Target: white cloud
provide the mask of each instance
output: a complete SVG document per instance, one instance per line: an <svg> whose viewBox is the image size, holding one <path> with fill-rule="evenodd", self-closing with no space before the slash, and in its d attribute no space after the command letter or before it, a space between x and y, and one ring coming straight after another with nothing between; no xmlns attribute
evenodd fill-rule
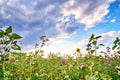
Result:
<svg viewBox="0 0 120 80"><path fill-rule="evenodd" d="M5 26L0 29L2 30L4 30L9 27L7 26Z"/></svg>
<svg viewBox="0 0 120 80"><path fill-rule="evenodd" d="M114 0L59 0L61 1L53 0L53 2L48 0L39 0L35 1L33 0L29 1L29 0L24 1L20 0L6 0L8 2L4 2L5 0L0 0L0 5L4 4L6 5L1 6L0 9L0 15L1 19L6 25L8 20L8 24L15 24L19 27L24 27L25 30L21 31L20 34L21 36L25 37L29 35L30 35L30 33L39 31L41 33L45 32L45 33L49 30L50 30L47 35L48 35L53 32L59 33L56 36L55 34L55 38L51 38L47 45L44 48L46 52L46 54L50 52L51 51L55 52L59 51L62 53L66 53L64 52L71 54L75 51L76 48L81 48L81 49L84 53L85 49L84 48L86 44L86 40L83 40L79 42L74 46L70 46L72 42L68 42L64 39L69 38L76 34L76 30L79 29L78 25L74 25L77 24L75 22L78 22L85 25L85 29L88 29L93 27L98 23L102 21L103 21L104 16L108 15L110 3L116 1ZM109 39L110 40L115 34L119 34L120 32L119 33L115 31L111 32L105 34L106 37L102 38L101 42L106 41L108 41L105 39ZM24 48L26 51L30 50L34 50L33 47L34 49L33 45L27 45L29 46L24 46ZM59 22L61 23L55 23L58 19L62 19ZM74 20L74 22L75 24L71 24L70 20ZM27 29L29 28L33 30L28 31ZM70 19L72 14L74 18ZM37 37L36 34L33 34L34 36ZM109 34L109 38L108 36Z"/></svg>
<svg viewBox="0 0 120 80"><path fill-rule="evenodd" d="M0 6L4 4L7 0L0 0Z"/></svg>
<svg viewBox="0 0 120 80"><path fill-rule="evenodd" d="M116 22L116 19L112 19L112 20L109 21L113 23Z"/></svg>
<svg viewBox="0 0 120 80"><path fill-rule="evenodd" d="M97 34L102 36L103 37L99 39L98 42L99 44L103 43L101 44L105 44L105 47L100 47L99 51L97 52L104 51L107 46L112 47L113 46L113 42L115 39L115 38L120 36L120 31L110 31L105 33L99 34ZM75 50L76 48L80 48L81 49L81 53L84 54L86 54L86 49L85 51L86 47L87 43L88 43L88 39L85 39L81 41L76 44L74 44L76 45L71 48Z"/></svg>
<svg viewBox="0 0 120 80"><path fill-rule="evenodd" d="M88 42L88 39L81 40L81 41L74 44L70 44L73 42L69 41L66 41L66 39L54 38L50 38L50 41L46 44L47 45L42 48L44 51L44 55L46 56L51 52L56 53L60 52L62 54L60 55L68 54L73 55L75 52L76 48L80 48L81 49L81 53L84 54L88 53L86 51L86 46ZM120 36L120 31L110 31L105 33L99 34L97 35L102 35L102 37L98 42L98 43L102 43L105 44L105 47L100 47L99 51L98 52L105 50L106 47L109 46L111 47L113 42L115 39L115 38ZM25 46L26 50L30 51L34 51L32 52L36 51L34 50L34 46L32 45L27 45L29 46Z"/></svg>
<svg viewBox="0 0 120 80"><path fill-rule="evenodd" d="M67 2L66 2L64 7L61 12L64 16L73 15L75 15L75 17L79 22L84 24L86 25L85 28L86 30L93 27L98 23L101 22L105 15L107 15L107 14L109 11L109 9L108 9L111 2L113 2L116 0L105 0L107 1L102 0L88 1L84 0L86 1L82 1L82 4L81 2L80 4L81 0L75 2L77 3L73 5L70 5L70 2L71 0ZM94 4L96 5L93 5Z"/></svg>
<svg viewBox="0 0 120 80"><path fill-rule="evenodd" d="M115 39L115 38L120 36L120 31L109 31L109 32L101 34L99 34L103 36L100 40L100 42L106 44L110 44L110 41L112 45L112 43Z"/></svg>
<svg viewBox="0 0 120 80"><path fill-rule="evenodd" d="M108 10L110 3L116 1L114 0L93 0L95 1L91 0L62 0L58 1L54 0L55 1L51 2L48 0L42 1L44 0L39 0L35 1L33 0L29 1L29 0L24 1L18 0L6 0L6 2L2 0L0 0L0 4L4 4L5 5L1 6L0 11L1 20L3 21L3 25L6 24L10 24L15 25L26 28L31 27L31 28L36 27L37 27L37 28L32 31L33 32L38 31L42 31L41 33L47 32L48 30L53 31L54 29L54 33L58 33L54 36L58 35L59 37L68 38L69 38L75 34L76 34L76 30L80 28L79 26L84 25L86 30L95 26L95 25L103 20L104 16L108 14L109 10ZM59 19L60 19L63 18L61 23L56 23L58 18ZM70 20L74 20L74 22L70 22ZM71 14L74 17L72 18L71 19ZM76 23L78 24L79 22L79 25L76 25ZM39 27L38 29L38 25ZM47 35L49 35L48 33Z"/></svg>

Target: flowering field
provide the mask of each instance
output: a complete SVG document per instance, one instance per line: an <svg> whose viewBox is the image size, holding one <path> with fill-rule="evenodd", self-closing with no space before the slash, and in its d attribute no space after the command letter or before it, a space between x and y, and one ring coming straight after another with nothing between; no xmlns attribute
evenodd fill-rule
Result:
<svg viewBox="0 0 120 80"><path fill-rule="evenodd" d="M87 54L83 56L81 53L80 49L78 47L75 51L75 54L79 54L81 55L77 55L75 59L74 56L67 55L63 56L60 56L60 53L56 53L54 54L50 53L48 56L48 58L45 58L43 57L44 53L42 54L38 54L41 52L41 48L45 46L46 41L50 41L47 39L46 40L46 36L41 36L40 38L42 42L39 51L38 49L34 55L31 51L29 54L28 52L29 56L25 53L20 51L20 52L17 51L22 49L21 48L19 45L18 40L22 38L21 36L15 33L12 33L12 28L10 25L5 31L1 30L0 31L0 49L1 53L0 58L0 80L120 80L120 39L118 36L115 40L112 48L108 47L107 46L106 51L102 51L100 52L104 54L104 56L99 55L98 57L97 55L97 51L101 45L102 46L104 47L104 44L99 44L98 45L97 40L101 38L103 36L95 36L93 33L89 39L89 43L86 46L86 48ZM111 49L114 53L111 54Z"/></svg>

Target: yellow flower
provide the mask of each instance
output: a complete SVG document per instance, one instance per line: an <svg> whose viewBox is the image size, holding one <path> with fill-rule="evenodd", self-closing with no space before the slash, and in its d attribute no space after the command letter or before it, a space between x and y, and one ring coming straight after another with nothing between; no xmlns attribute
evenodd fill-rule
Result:
<svg viewBox="0 0 120 80"><path fill-rule="evenodd" d="M76 50L77 53L80 53L80 49L78 47Z"/></svg>

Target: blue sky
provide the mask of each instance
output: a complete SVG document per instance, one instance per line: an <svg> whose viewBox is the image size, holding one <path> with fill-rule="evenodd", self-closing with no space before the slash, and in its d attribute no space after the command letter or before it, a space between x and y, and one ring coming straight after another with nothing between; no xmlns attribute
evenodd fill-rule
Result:
<svg viewBox="0 0 120 80"><path fill-rule="evenodd" d="M97 35L101 34L103 36L100 42L105 43L108 45L112 45L112 41L114 40L116 36L120 37L120 0L0 0L0 29L4 29L9 25L13 26L13 32L15 32L23 36L22 43L23 41L23 51L27 51L35 49L34 48L33 44L38 43L40 43L39 38L42 35L46 35L49 39L50 40L44 48L46 54L50 52L56 52L60 51L62 53L67 53L74 52L75 48L81 48L82 51L84 51L86 43L86 41L90 36L93 33Z"/></svg>

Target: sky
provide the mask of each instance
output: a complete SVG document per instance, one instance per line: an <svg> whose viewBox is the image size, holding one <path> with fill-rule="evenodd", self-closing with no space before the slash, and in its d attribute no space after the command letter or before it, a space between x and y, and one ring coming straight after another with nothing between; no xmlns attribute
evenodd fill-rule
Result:
<svg viewBox="0 0 120 80"><path fill-rule="evenodd" d="M88 38L90 37L93 32L96 35L102 35L102 38L98 41L101 43L105 43L106 46L110 46L114 45L112 43L117 36L120 37L120 0L0 0L0 29L4 29L11 25L13 29L13 32L17 33L23 37L22 40L22 51L30 51L34 50L34 44L36 43L40 43L40 41L39 37L45 34L50 41L46 43L46 45L43 49L46 55L50 52L54 52L55 53L59 51L63 54L70 54L74 53L76 48L80 48L82 53L84 53Z"/></svg>

